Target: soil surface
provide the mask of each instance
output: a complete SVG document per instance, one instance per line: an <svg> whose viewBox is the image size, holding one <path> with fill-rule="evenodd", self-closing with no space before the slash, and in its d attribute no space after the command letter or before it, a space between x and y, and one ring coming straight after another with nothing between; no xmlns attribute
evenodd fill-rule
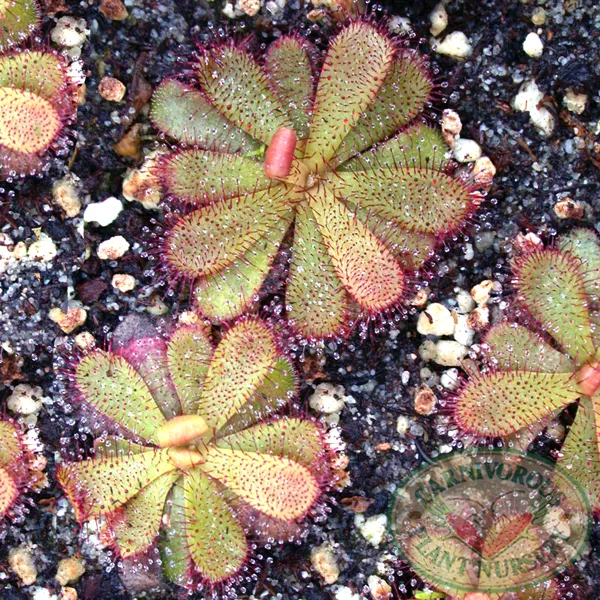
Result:
<svg viewBox="0 0 600 600"><path fill-rule="evenodd" d="M0 540L0 597L4 600L55 600L64 592L55 579L58 560L74 554L85 560L85 574L73 586L82 600L186 597L187 592L160 581L153 566L115 565L93 531L81 531L53 476L58 454L78 454L90 446L90 436L65 398L61 370L66 366L74 335L87 330L100 344L131 313L157 315L187 307L177 294L165 294L147 247L163 215L122 198L124 174L142 161L117 154L112 148L134 124L139 122L142 148L150 151L158 140L147 119L148 90L164 77L188 68L196 43L233 33L240 36L252 33L258 46L287 31L304 32L323 47L336 27L310 22L306 15L315 7L297 0L267 3L254 18L228 18L217 0L127 0L129 19L111 22L99 12L99 1L45 0L59 12L44 18L42 38L49 43L56 19L67 14L85 19L89 32L81 56L87 76L87 95L71 133L71 155L55 161L45 177L0 184L0 231L29 246L43 233L53 240L58 253L52 261L22 259L0 275L0 409L30 429L47 459L48 486L29 494L19 517L4 526ZM499 283L490 302L492 323L502 317L510 290L509 260L515 235L532 231L545 240L579 225L600 230L600 5L595 1L451 0L446 8L449 22L444 34L462 30L472 45L472 56L464 61L432 52L429 17L437 1L381 3L368 8L377 18L398 16L409 19L414 36L411 42L431 56L440 86L436 115L449 106L461 114L463 137L476 140L496 165L498 175L481 209L459 237L450 241L420 278L434 300L455 308L457 289L468 290L487 278ZM300 398L305 409L316 385L325 381L341 385L349 397L338 421L348 460L349 485L332 495L321 516L311 521L304 544L266 550L257 559L260 569L239 591L241 597L314 600L371 598L366 579L375 573L392 583L394 598L410 598L424 583L401 562L391 539L367 540L357 528L357 510L366 519L384 514L400 481L409 472L463 443L449 425L442 403L429 417L414 411L414 394L425 383L442 397L445 368L423 360L418 349L424 338L415 331L419 309L410 306L406 318L371 327L366 335L298 353L297 368L306 375ZM123 210L109 226L82 225L82 213L71 219L52 201L52 184L69 170L80 178L83 205L113 197L123 200ZM600 599L600 526L594 524L589 551L560 578L564 598ZM556 123L550 135L543 136L526 113L514 110L511 103L526 80L535 80ZM41 387L44 406L35 419L9 413L5 402L19 382ZM335 585L325 585L310 563L311 548L327 542L334 548L341 574ZM23 544L32 551L39 574L34 585L26 587L8 565L8 551ZM48 317L49 310L76 301L88 311L84 326L67 336ZM106 74L120 79L128 88L126 99L117 105L100 98L97 83ZM119 260L99 260L95 252L99 242L121 234L132 248ZM545 46L541 58L531 58L522 49L526 35L537 30ZM568 197L582 208L576 219L558 218L554 205ZM111 283L114 274L131 274L138 283L132 292L120 293ZM567 110L563 100L570 91L588 96L582 114ZM557 446L544 434L532 446L550 456ZM545 23L536 27L530 19L542 7L546 13ZM399 434L398 417L406 427Z"/></svg>

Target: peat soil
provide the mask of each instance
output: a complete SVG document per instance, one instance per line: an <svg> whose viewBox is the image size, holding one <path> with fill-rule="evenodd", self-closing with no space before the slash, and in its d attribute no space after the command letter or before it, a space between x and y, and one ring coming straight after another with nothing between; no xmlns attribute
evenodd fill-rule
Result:
<svg viewBox="0 0 600 600"><path fill-rule="evenodd" d="M181 598L187 594L166 584L156 592L135 592L156 582L155 569L126 569L129 592L122 583L119 572L92 532L81 532L53 477L58 453L88 446L90 439L65 401L59 372L70 340L48 317L49 309L79 300L88 312L85 324L76 332L89 331L100 344L128 314L181 310L179 296L165 295L154 274L154 263L145 251L147 240L159 225L162 214L125 201L121 214L105 228L88 223L82 238L82 214L68 219L52 199L52 182L65 174L68 166L81 180L83 204L121 196L123 176L140 162L112 151L134 121L141 123L144 148L152 148L156 138L145 115L146 83L154 87L164 76L186 68L196 42L235 32L240 36L253 33L255 45L266 43L281 32L304 31L323 45L332 30L305 19L312 6L293 0L273 12L264 6L255 18L227 19L219 4L192 0L127 0L130 17L123 22L109 21L99 11L99 1L45 0L48 6L60 11L44 19L43 37L47 39L57 17L70 14L85 19L90 30L82 55L87 75L87 99L80 109L71 139L78 150L65 160L57 160L44 178L0 185L0 231L29 246L41 231L52 239L59 252L51 262L20 260L0 276L0 410L7 413L6 400L18 382L42 387L45 407L29 424L47 459L48 487L30 495L21 518L4 526L0 540L0 599L54 600L62 596L55 576L58 560L80 552L87 570L74 587L82 600L123 600L136 597ZM472 57L463 62L431 52L428 15L438 2L425 0L369 6L372 13L407 17L415 34L413 41L433 58L439 80L447 83L437 110L450 107L460 112L464 137L476 140L498 168L495 183L481 209L459 238L449 241L422 277L432 299L453 306L457 287L466 290L488 278L498 282L505 288L491 300L493 322L501 318L510 289L509 263L515 234L533 232L549 242L556 234L578 225L600 229L600 7L595 0L520 2L516 0L452 0L447 7L449 22L446 32L463 31L473 46ZM426 382L441 396L440 376L444 369L422 360L417 349L423 340L416 331L417 309L411 308L406 319L370 328L367 336L301 353L297 366L306 375L300 397L304 407L318 382L339 383L352 398L341 413L339 425L349 461L350 485L332 495L326 517L311 524L304 544L263 551L258 578L249 582L242 597L318 600L369 597L366 578L376 573L392 582L395 598L410 598L412 590L424 584L397 559L393 542L384 537L377 546L363 537L356 525L356 511L366 509L365 518L384 514L401 478L431 458L460 445L440 405L431 417L414 413L415 389ZM563 578L564 598L600 598L600 527L593 527L590 550ZM544 138L527 115L510 107L523 82L534 78L544 95L542 103L555 117L553 133ZM334 547L341 573L336 585L326 586L310 564L310 549L327 541ZM38 571L37 583L26 588L8 565L9 550L24 543L32 550ZM129 87L125 103L114 104L101 99L97 85L104 73L118 78ZM125 236L132 249L117 261L100 261L95 254L98 243L115 235ZM541 6L547 11L546 22L538 27L545 49L537 60L526 55L521 46L527 34L538 29L530 19ZM578 219L558 219L553 206L565 196L582 203L583 213ZM581 115L566 110L563 100L568 88L589 96ZM139 284L133 292L120 293L110 285L113 274L132 274ZM551 452L553 444L543 437L534 443L538 452ZM399 416L407 426L401 435L397 430Z"/></svg>

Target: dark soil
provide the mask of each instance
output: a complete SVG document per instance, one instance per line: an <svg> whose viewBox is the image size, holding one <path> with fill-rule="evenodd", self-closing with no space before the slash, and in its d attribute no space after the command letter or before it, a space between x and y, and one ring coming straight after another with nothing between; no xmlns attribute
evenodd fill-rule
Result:
<svg viewBox="0 0 600 600"><path fill-rule="evenodd" d="M466 290L487 278L508 284L511 243L517 233L535 232L546 240L579 224L600 230L600 151L597 125L600 119L600 7L595 0L544 2L548 22L541 27L545 48L540 60L529 58L520 47L527 33L536 29L529 19L538 5L510 0L455 0L448 4L449 31L462 30L473 43L473 57L463 63L434 54L440 80L450 83L437 109L452 107L460 113L464 136L477 140L498 168L495 183L479 213L460 238L448 242L444 253L428 269L426 282L435 301L452 301L457 286ZM50 264L25 262L0 276L0 342L9 344L13 355L3 351L0 366L0 408L19 381L41 386L48 400L36 423L48 462L49 487L31 495L21 520L5 526L0 543L0 597L4 600L60 598L60 586L53 580L58 560L81 550L87 571L75 586L82 600L123 600L134 597L179 598L185 593L166 585L159 593L128 594L109 558L80 530L53 477L56 453L90 444L64 400L60 373L69 339L47 317L49 308L65 305L70 297L81 301L89 313L84 328L101 342L130 312L144 312L155 292L163 296L144 248L161 215L125 201L119 217L107 227L87 225L84 240L77 231L82 218L68 219L52 201L51 182L65 174L66 161L56 161L45 178L0 185L0 229L16 241L32 242L38 227L55 241L59 254ZM398 560L391 540L374 547L359 534L346 499L361 495L371 502L365 516L384 514L397 485L406 474L424 463L424 456L437 456L441 445L457 446L458 441L444 430L444 414L420 418L413 410L414 391L425 379L438 390L440 368L422 362L417 349L423 339L415 332L416 312L413 308L407 319L342 344L326 344L321 362L310 353L297 363L311 381L302 387L301 401L305 404L315 385L322 381L339 382L356 401L342 411L340 425L350 461L348 469L352 484L330 498L327 519L312 524L305 544L264 552L262 573L241 594L264 598L319 600L335 597L336 586L324 586L310 565L310 548L327 540L335 546L341 572L339 583L368 598L367 577L378 572L393 580L395 598L407 598L423 583ZM324 43L330 30L310 24L304 16L313 7L291 0L275 23L263 6L258 18L232 21L221 14L218 1L208 4L201 0L131 0L129 20L111 23L98 12L98 2L67 1L68 14L85 18L91 31L82 55L87 71L87 100L81 108L72 136L78 152L71 154L71 170L80 178L89 202L120 195L123 176L137 161L117 155L112 148L134 122L142 123L145 145L150 149L155 141L143 108L145 81L153 86L166 76L186 68L196 43L236 30L240 36L252 31L256 44L266 43L279 32L304 31ZM596 523L591 539L591 551L564 575L564 598L600 598L600 529ZM510 105L522 82L533 77L546 95L543 105L554 113L557 127L549 138L540 137L525 113L516 113ZM373 13L408 17L424 52L430 52L428 15L437 2L424 0L418 3L398 1L372 7ZM24 588L7 563L8 550L26 541L33 549L39 573L35 586ZM124 235L133 249L116 262L102 261L84 251L115 235ZM114 105L101 99L96 89L102 74L114 75L128 86L127 105ZM588 204L582 220L558 220L552 209L557 200L566 196ZM567 87L588 94L589 102L582 116L566 111L562 102ZM110 282L114 273L133 274L139 283L133 294L116 293ZM410 432L402 439L395 429L400 415L410 417ZM180 309L177 295L163 298L170 311ZM493 319L501 317L500 298L494 299ZM44 19L44 38L54 25L52 18Z"/></svg>

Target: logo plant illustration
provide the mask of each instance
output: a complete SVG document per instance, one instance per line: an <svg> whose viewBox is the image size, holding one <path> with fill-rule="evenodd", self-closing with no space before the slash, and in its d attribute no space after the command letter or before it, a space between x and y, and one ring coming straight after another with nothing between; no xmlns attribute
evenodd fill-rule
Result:
<svg viewBox="0 0 600 600"><path fill-rule="evenodd" d="M508 436L558 414L566 407L577 402L577 411L557 463L585 490L594 511L600 514L600 470L598 417L600 406L600 246L596 234L586 229L577 229L558 238L556 247L526 250L513 264L518 303L529 316L527 325L507 321L492 327L485 337L486 361L488 368L482 373L474 373L458 395L454 409L456 421L463 430L476 436L493 437Z"/></svg>
<svg viewBox="0 0 600 600"><path fill-rule="evenodd" d="M230 319L240 315L254 304L281 246L292 247L285 298L286 315L299 333L312 339L344 334L356 318L379 314L398 306L406 292L408 276L428 258L441 238L458 230L483 199L468 177L454 177L444 158L446 148L441 133L425 124L423 114L431 102L434 86L425 60L414 51L400 46L382 28L359 20L342 29L332 40L322 60L315 48L302 38L284 36L271 45L259 63L245 46L230 42L203 48L190 83L168 78L156 89L150 115L156 128L181 145L163 158L158 169L166 190L185 210L166 231L160 254L170 278L190 282L198 309L209 318Z"/></svg>
<svg viewBox="0 0 600 600"><path fill-rule="evenodd" d="M65 125L73 120L76 107L74 87L68 74L66 63L57 54L44 50L14 50L9 48L4 54L0 54L0 178L5 179L39 173L49 166L47 156L50 149L57 154L65 153L67 147L63 133ZM0 51L11 46L36 30L39 23L39 10L33 0L0 0Z"/></svg>
<svg viewBox="0 0 600 600"><path fill-rule="evenodd" d="M160 336L135 340L117 351L94 350L82 357L74 368L73 383L82 400L95 410L116 433L96 440L94 458L62 465L57 476L73 505L79 522L105 516L112 545L122 557L136 556L158 545L165 577L185 587L220 585L241 574L254 542L291 539L299 532L300 523L315 505L329 479L329 457L319 425L303 417L275 416L296 394L296 380L292 365L277 349L272 333L260 319L243 319L230 328L214 348L208 329L199 324L180 324L165 340Z"/></svg>
<svg viewBox="0 0 600 600"><path fill-rule="evenodd" d="M11 515L13 509L30 483L29 459L22 440L20 430L11 422L4 420L0 420L0 524L5 517Z"/></svg>

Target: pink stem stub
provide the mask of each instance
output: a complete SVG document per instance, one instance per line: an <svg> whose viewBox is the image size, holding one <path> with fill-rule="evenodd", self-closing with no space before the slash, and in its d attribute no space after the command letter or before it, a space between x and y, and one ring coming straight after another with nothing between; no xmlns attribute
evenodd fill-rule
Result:
<svg viewBox="0 0 600 600"><path fill-rule="evenodd" d="M581 368L578 374L578 381L580 389L585 395L590 397L594 395L600 387L600 363L595 363L593 364L588 364Z"/></svg>
<svg viewBox="0 0 600 600"><path fill-rule="evenodd" d="M264 167L265 175L269 178L282 178L287 177L290 173L296 145L297 141L296 135L293 129L289 127L281 127L275 132L267 149L265 155Z"/></svg>

